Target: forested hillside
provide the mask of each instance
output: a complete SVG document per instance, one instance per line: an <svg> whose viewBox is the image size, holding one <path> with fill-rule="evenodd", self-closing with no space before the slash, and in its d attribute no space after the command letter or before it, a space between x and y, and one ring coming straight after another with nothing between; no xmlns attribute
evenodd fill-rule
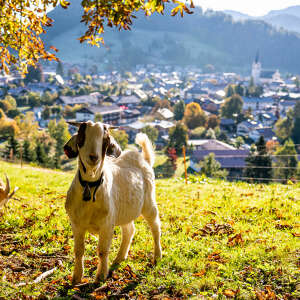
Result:
<svg viewBox="0 0 300 300"><path fill-rule="evenodd" d="M100 49L81 44L76 40L84 30L84 26L80 22L81 9L79 0L71 2L69 9L65 10L59 7L48 14L54 19L54 26L50 29L45 38L48 44L52 44L61 50L59 55L64 61L94 63L127 68L142 63L192 65L202 67L207 64L212 64L220 70L235 70L248 72L257 49L260 50L262 63L264 68L277 68L283 71L298 72L300 68L300 61L297 56L300 51L300 39L297 34L279 31L262 21L250 20L243 22L234 22L231 17L222 13L209 12L203 13L200 8L196 8L193 15L170 17L171 4L164 15L166 16L154 15L148 18L141 14L138 14L130 32L120 32L108 28L104 36L106 45Z"/></svg>

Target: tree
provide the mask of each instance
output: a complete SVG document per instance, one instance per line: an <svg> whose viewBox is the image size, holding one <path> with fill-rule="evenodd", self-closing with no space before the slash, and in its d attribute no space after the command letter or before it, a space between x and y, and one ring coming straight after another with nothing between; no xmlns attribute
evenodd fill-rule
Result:
<svg viewBox="0 0 300 300"><path fill-rule="evenodd" d="M240 136L238 136L235 141L235 146L238 150L242 145L246 144L245 143L244 139Z"/></svg>
<svg viewBox="0 0 300 300"><path fill-rule="evenodd" d="M272 178L272 160L270 155L268 154L265 141L263 136L261 136L255 145L256 146L251 152L250 150L250 154L246 159L246 161L245 176L249 178L250 181L260 182L264 182L268 183L270 181L268 180Z"/></svg>
<svg viewBox="0 0 300 300"><path fill-rule="evenodd" d="M297 101L294 108L293 112L294 122L291 134L291 138L292 138L295 144L300 144L300 109L300 102Z"/></svg>
<svg viewBox="0 0 300 300"><path fill-rule="evenodd" d="M42 144L42 143L38 141L35 148L36 157L36 161L40 164L44 166L45 166L48 160L45 150L45 149Z"/></svg>
<svg viewBox="0 0 300 300"><path fill-rule="evenodd" d="M142 129L141 131L147 135L153 144L155 144L156 141L158 137L158 131L155 127L147 125L147 126Z"/></svg>
<svg viewBox="0 0 300 300"><path fill-rule="evenodd" d="M231 84L227 86L225 90L226 94L226 97L230 97L235 94L235 90L233 85Z"/></svg>
<svg viewBox="0 0 300 300"><path fill-rule="evenodd" d="M184 116L183 120L186 125L189 129L193 129L200 126L205 126L206 122L206 116L204 112L198 103L192 102L187 105L185 109Z"/></svg>
<svg viewBox="0 0 300 300"><path fill-rule="evenodd" d="M287 113L286 118L280 119L276 122L275 127L275 132L277 137L282 141L284 141L288 139L291 135L293 131L294 125L294 120L293 111L291 108Z"/></svg>
<svg viewBox="0 0 300 300"><path fill-rule="evenodd" d="M167 146L167 150L169 148L175 148L177 154L180 155L182 152L182 147L187 145L188 136L187 132L188 132L187 128L183 123L179 122L177 122L176 125L169 130L169 142Z"/></svg>
<svg viewBox="0 0 300 300"><path fill-rule="evenodd" d="M206 128L210 128L214 129L220 125L220 121L219 117L214 114L210 114L212 115L209 115L208 120L207 118Z"/></svg>
<svg viewBox="0 0 300 300"><path fill-rule="evenodd" d="M226 177L228 174L229 173L225 170L221 170L221 164L217 161L215 159L215 154L213 153L211 153L206 156L205 156L203 161L201 163L200 161L201 173L206 175L207 177L222 178L226 178Z"/></svg>
<svg viewBox="0 0 300 300"><path fill-rule="evenodd" d="M54 163L56 168L59 168L61 165L61 157L63 154L63 147L66 142L70 139L70 134L68 130L68 126L64 119L61 119L57 124L55 120L51 120L48 125L48 130L50 134L51 137L56 140L55 148Z"/></svg>
<svg viewBox="0 0 300 300"><path fill-rule="evenodd" d="M238 116L242 114L243 104L243 100L240 95L235 94L231 97L227 98L221 107L221 113L223 117L228 118L233 118L234 120L234 114L238 115Z"/></svg>
<svg viewBox="0 0 300 300"><path fill-rule="evenodd" d="M5 149L5 154L6 158L13 158L19 157L20 146L18 141L16 140L14 135L10 135L8 139L8 142ZM12 154L12 157L11 156Z"/></svg>
<svg viewBox="0 0 300 300"><path fill-rule="evenodd" d="M42 113L41 115L44 120L48 120L49 119L51 114L51 110L50 110L49 106L46 106L42 112Z"/></svg>
<svg viewBox="0 0 300 300"><path fill-rule="evenodd" d="M38 82L42 82L44 81L43 70L41 64L37 64L36 67L32 66L29 66L28 68L28 72L24 80L25 83L33 82L37 81Z"/></svg>
<svg viewBox="0 0 300 300"><path fill-rule="evenodd" d="M28 139L25 139L22 146L22 157L24 161L28 162L35 161L36 159L36 157L35 152L31 149L31 145Z"/></svg>
<svg viewBox="0 0 300 300"><path fill-rule="evenodd" d="M64 75L64 70L63 65L61 61L58 61L56 70L56 74L60 75L62 78Z"/></svg>
<svg viewBox="0 0 300 300"><path fill-rule="evenodd" d="M0 69L8 73L10 66L15 65L25 73L28 65L35 65L39 59L58 60L55 54L50 51L57 51L56 47L51 46L49 51L45 49L45 45L39 36L45 32L46 28L51 26L53 21L47 15L47 10L50 6L55 7L60 4L63 8L67 8L70 2L53 0L29 1L19 0L12 0L10 1L2 1L0 8L0 59ZM163 14L165 2L163 1L150 0L146 2L141 0L135 1L99 1L85 0L81 4L84 8L81 20L86 25L87 29L85 33L79 38L80 42L87 42L92 45L99 45L103 40L102 35L106 25L110 27L115 27L119 29L130 30L132 23L136 11L143 10L147 16L155 12ZM185 3L178 1L171 1L177 5L171 10L171 15L174 16L179 12L182 17L184 13L192 13ZM194 7L192 1L190 7Z"/></svg>
<svg viewBox="0 0 300 300"><path fill-rule="evenodd" d="M275 168L276 166L275 173L276 178L281 179L287 180L295 178L295 177L297 173L297 169L298 161L297 154L294 143L291 139L290 139L285 142L283 146L279 146L276 152L275 153L276 157Z"/></svg>
<svg viewBox="0 0 300 300"><path fill-rule="evenodd" d="M123 151L124 150L128 144L128 134L123 130L113 130L112 129L111 134L115 139L116 141L120 146Z"/></svg>
<svg viewBox="0 0 300 300"><path fill-rule="evenodd" d="M181 121L184 115L185 108L185 104L183 100L181 100L177 102L174 107L174 119L178 121Z"/></svg>

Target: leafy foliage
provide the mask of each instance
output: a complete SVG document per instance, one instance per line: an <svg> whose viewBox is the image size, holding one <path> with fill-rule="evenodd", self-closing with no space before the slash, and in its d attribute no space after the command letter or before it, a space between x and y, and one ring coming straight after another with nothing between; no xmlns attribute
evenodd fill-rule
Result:
<svg viewBox="0 0 300 300"><path fill-rule="evenodd" d="M215 159L215 154L213 153L208 154L210 155L205 156L203 161L200 164L201 169L201 173L209 177L216 178L226 178L226 177L228 174L229 173L225 170L221 170L221 164L217 161Z"/></svg>
<svg viewBox="0 0 300 300"><path fill-rule="evenodd" d="M175 127L172 127L169 131L169 142L167 148L173 148L177 151L175 152L180 155L182 152L182 147L187 145L188 134L187 133L187 127L183 124L181 122L177 122Z"/></svg>
<svg viewBox="0 0 300 300"><path fill-rule="evenodd" d="M181 121L183 119L185 108L185 104L183 100L181 100L177 102L174 107L174 119L178 121Z"/></svg>
<svg viewBox="0 0 300 300"><path fill-rule="evenodd" d="M266 144L264 139L262 135L257 142L255 146L256 146L256 148L254 152L250 153L249 157L246 158L247 166L246 164L245 175L246 177L251 178L250 181L254 181L256 180L259 182L264 182L268 183L270 181L267 179L271 179L273 175L272 172L272 161L271 157L267 152Z"/></svg>
<svg viewBox="0 0 300 300"><path fill-rule="evenodd" d="M156 141L158 137L158 131L155 127L147 125L147 126L142 129L141 131L147 135L153 144L155 144Z"/></svg>
<svg viewBox="0 0 300 300"><path fill-rule="evenodd" d="M122 150L124 150L128 144L128 134L123 130L113 130L110 132L120 146Z"/></svg>
<svg viewBox="0 0 300 300"><path fill-rule="evenodd" d="M184 114L184 118L183 120L186 125L189 129L193 129L200 126L205 126L206 122L206 116L204 112L198 103L193 102L191 103L190 103L186 106Z"/></svg>
<svg viewBox="0 0 300 300"><path fill-rule="evenodd" d="M243 100L240 95L235 94L234 95L226 99L224 103L222 104L221 108L221 112L222 116L226 118L230 118L234 119L235 118L234 115L236 115L238 116L242 114L243 104Z"/></svg>
<svg viewBox="0 0 300 300"><path fill-rule="evenodd" d="M280 145L275 153L275 155L280 155L276 157L275 167L279 168L275 170L276 178L280 178L287 180L291 179L295 179L297 172L298 161L297 154L295 147L295 146L292 140L287 140L282 147Z"/></svg>

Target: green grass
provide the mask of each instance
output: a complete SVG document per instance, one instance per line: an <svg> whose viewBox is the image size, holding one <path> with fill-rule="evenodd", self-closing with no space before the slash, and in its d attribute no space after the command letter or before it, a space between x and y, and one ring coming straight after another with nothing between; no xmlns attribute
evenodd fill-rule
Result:
<svg viewBox="0 0 300 300"><path fill-rule="evenodd" d="M239 299L254 299L262 295L290 299L299 297L299 269L300 265L299 214L300 185L260 184L235 183L192 177L188 185L178 178L156 180L156 194L161 218L163 258L156 266L151 265L152 251L152 237L142 217L136 220L136 232L128 260L124 262L115 270L99 292L94 292L95 287L91 285L74 289L70 287L70 276L73 266L73 239L68 219L64 209L65 195L74 174L9 164L0 161L0 174L7 173L13 185L21 187L16 196L18 200L11 200L8 205L0 214L0 296L4 299L20 299L26 296L37 297L41 295L51 298L69 299L75 294L82 298L106 298L115 299L121 296L133 298L140 295L140 299L147 298L197 298L201 295L221 299L231 295ZM97 237L88 234L86 244L85 267L85 282L92 282L95 276ZM117 227L111 250L110 261L116 256L120 241L120 233ZM37 284L29 284L42 273L55 267L55 272ZM18 286L21 282L30 283L23 286Z"/></svg>

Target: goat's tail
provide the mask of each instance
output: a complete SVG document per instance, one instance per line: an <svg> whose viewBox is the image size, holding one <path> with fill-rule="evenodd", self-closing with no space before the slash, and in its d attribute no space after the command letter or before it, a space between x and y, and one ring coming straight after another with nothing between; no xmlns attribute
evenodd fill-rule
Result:
<svg viewBox="0 0 300 300"><path fill-rule="evenodd" d="M146 161L148 162L151 167L153 167L154 162L155 158L154 150L151 142L146 134L142 133L138 133L136 136L135 143L139 145L142 149L143 156Z"/></svg>

